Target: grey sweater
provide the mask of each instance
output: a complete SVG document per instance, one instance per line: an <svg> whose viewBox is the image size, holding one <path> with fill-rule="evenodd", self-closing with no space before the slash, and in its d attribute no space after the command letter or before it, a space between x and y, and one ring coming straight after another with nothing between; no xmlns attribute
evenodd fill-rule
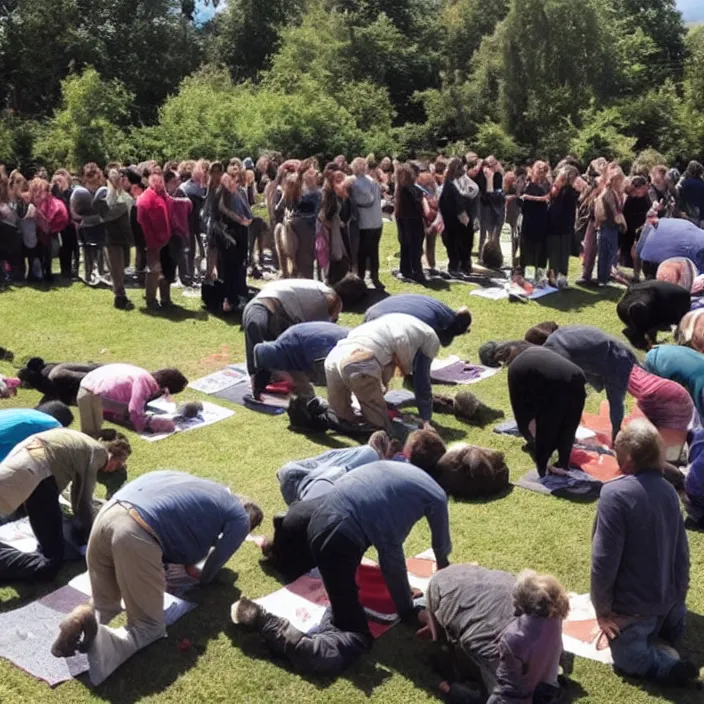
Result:
<svg viewBox="0 0 704 704"><path fill-rule="evenodd" d="M351 184L350 191L350 198L356 208L358 225L359 229L374 229L381 228L383 224L381 201L381 192L379 184L367 176L356 176Z"/></svg>
<svg viewBox="0 0 704 704"><path fill-rule="evenodd" d="M408 464L391 461L378 461L358 468L338 480L333 490L327 495L311 520L308 537L311 541L327 529L338 525L343 534L364 550L371 546L377 548L380 567L399 614L404 617L413 607L408 579L403 544L415 524L423 517L427 518L431 531L433 549L439 566L444 567L447 563L451 545L446 493L425 471Z"/></svg>
<svg viewBox="0 0 704 704"><path fill-rule="evenodd" d="M655 470L621 477L605 484L600 494L592 546L591 596L597 615L612 613L625 616L665 616L674 605L684 602L688 591L690 562L688 542L676 492L659 471Z"/></svg>

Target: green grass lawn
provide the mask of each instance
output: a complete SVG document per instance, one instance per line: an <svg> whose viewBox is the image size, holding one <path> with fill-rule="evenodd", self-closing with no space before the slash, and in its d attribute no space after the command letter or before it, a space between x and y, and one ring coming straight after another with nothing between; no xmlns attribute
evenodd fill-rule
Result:
<svg viewBox="0 0 704 704"><path fill-rule="evenodd" d="M138 654L95 691L74 680L53 691L5 661L0 661L0 703L7 704L34 702L296 702L355 702L368 700L398 704L436 700L438 680L427 664L430 645L415 641L412 631L400 625L384 636L362 661L336 681L306 680L269 661L257 638L241 633L230 623L229 606L242 594L256 598L277 589L280 584L260 568L258 547L245 542L213 584L194 596L202 605L169 629L169 636ZM129 293L139 308L129 313L113 309L111 292L74 284L69 287L13 289L0 293L1 344L14 351L18 362L37 354L49 361L131 362L150 369L178 365L191 380L244 358L244 341L238 320L226 321L203 311L198 300L174 296L181 309L167 317L146 315L140 290ZM596 505L575 504L516 489L502 499L486 502L450 502L453 562L474 561L486 566L515 572L527 567L556 574L570 590L582 592L589 588L590 540ZM222 482L259 500L266 514L264 528L269 531L271 515L285 508L274 473L284 462L350 443L346 438L329 437L316 442L288 430L286 416L268 417L234 405L235 416L219 424L152 444L131 435L133 454L128 465L131 478L158 468L177 468ZM441 354L453 353L475 361L479 345L489 339L521 338L528 327L544 320L596 325L617 335L621 332L614 305L622 293L616 289L601 291L574 288L527 305L493 302L469 296L471 286L458 283L436 289L431 293L452 306L469 305L473 315L472 331ZM702 692L671 692L626 683L601 664L577 659L571 692L575 701L637 703L671 701L684 704L702 701ZM447 441L463 440L505 451L513 480L532 467L518 440L465 425L449 416L438 416L435 424ZM685 648L700 666L704 662L704 538L690 534L692 557L689 628ZM0 611L16 607L67 582L82 566L65 566L55 583L37 588L0 588ZM505 371L471 389L486 403L510 415ZM428 526L418 524L406 543L407 556L430 547ZM382 243L382 263L391 269L397 249L394 229L388 225ZM387 272L382 276L391 293L422 289L398 283ZM38 393L21 390L16 400L3 404L36 405ZM362 315L343 313L341 324L359 325ZM602 395L590 394L587 408L596 410ZM182 653L177 644L188 637L193 647ZM14 365L2 362L0 372L10 375ZM572 260L572 279L576 278L579 262ZM202 397L189 389L186 397Z"/></svg>

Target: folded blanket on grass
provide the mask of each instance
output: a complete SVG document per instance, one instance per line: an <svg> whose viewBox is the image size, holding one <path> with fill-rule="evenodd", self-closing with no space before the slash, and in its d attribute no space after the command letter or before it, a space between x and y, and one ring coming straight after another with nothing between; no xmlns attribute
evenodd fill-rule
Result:
<svg viewBox="0 0 704 704"><path fill-rule="evenodd" d="M541 478L536 470L532 470L525 474L517 481L516 486L532 491L561 498L588 500L598 499L603 483L579 469L569 469L569 476L564 476L548 474Z"/></svg>
<svg viewBox="0 0 704 704"><path fill-rule="evenodd" d="M477 364L471 364L463 361L458 357L454 355L445 359L434 359L431 365L431 380L437 383L470 385L491 377L501 371L500 368L490 368Z"/></svg>

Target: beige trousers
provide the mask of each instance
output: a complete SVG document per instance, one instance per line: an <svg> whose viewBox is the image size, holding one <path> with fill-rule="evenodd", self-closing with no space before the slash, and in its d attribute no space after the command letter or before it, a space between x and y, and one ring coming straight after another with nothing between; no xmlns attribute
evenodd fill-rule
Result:
<svg viewBox="0 0 704 704"><path fill-rule="evenodd" d="M92 684L98 685L136 652L158 639L166 636L164 617L164 596L166 585L161 546L155 537L129 515L129 506L111 501L98 514L91 533L86 554L94 606L100 623L98 634L88 651L89 673ZM121 610L121 600L126 605L127 627L115 629L106 626Z"/></svg>
<svg viewBox="0 0 704 704"><path fill-rule="evenodd" d="M391 426L384 397L383 368L371 353L357 351L337 365L326 366L326 374L329 405L339 419L354 423L358 421L351 404L351 394L355 395L359 403L363 418L368 424L389 431Z"/></svg>
<svg viewBox="0 0 704 704"><path fill-rule="evenodd" d="M97 437L102 427L103 419L103 411L102 400L100 396L80 386L77 396L77 402L79 413L82 432L93 437Z"/></svg>

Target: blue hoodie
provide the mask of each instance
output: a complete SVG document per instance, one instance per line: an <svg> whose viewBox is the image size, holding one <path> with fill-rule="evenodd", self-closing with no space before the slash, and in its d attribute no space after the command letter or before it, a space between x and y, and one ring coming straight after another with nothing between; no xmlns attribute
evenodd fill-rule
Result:
<svg viewBox="0 0 704 704"><path fill-rule="evenodd" d="M282 333L275 341L258 343L254 349L254 357L256 368L260 370L277 370L290 372L295 371L312 373L315 360L325 359L338 342L348 336L350 330L329 322L304 322L292 326Z"/></svg>

